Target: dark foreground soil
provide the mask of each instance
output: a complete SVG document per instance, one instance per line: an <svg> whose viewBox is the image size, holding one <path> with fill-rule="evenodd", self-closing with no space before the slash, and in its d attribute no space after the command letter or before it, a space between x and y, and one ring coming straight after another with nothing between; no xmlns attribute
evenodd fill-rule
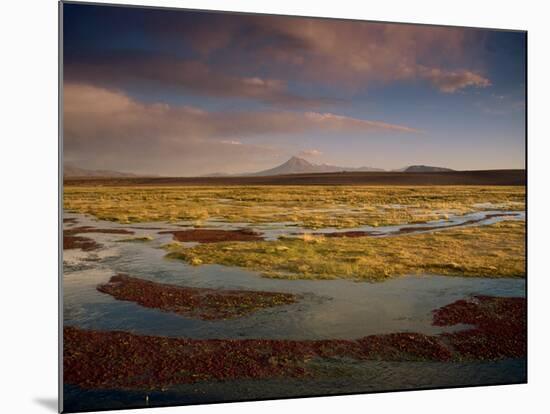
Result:
<svg viewBox="0 0 550 414"><path fill-rule="evenodd" d="M525 299L478 296L467 300L461 300L434 311L434 325L446 326L461 323L472 324L473 328L462 331L431 336L418 333L399 333L368 336L357 340L281 340L251 339L242 340L224 339L196 339L144 336L121 332L90 331L72 327L64 327L64 379L66 383L94 389L163 389L174 385L203 381L292 377L310 377L315 375L314 361L343 358L362 360L407 361L442 361L487 360L524 357L526 350L526 314Z"/></svg>
<svg viewBox="0 0 550 414"><path fill-rule="evenodd" d="M180 185L315 185L526 185L526 170L479 170L476 171L422 172L352 172L330 173L298 174L258 177L258 176L226 177L161 177L103 178L64 178L64 185L111 185L122 186L149 185L153 186Z"/></svg>
<svg viewBox="0 0 550 414"><path fill-rule="evenodd" d="M115 299L135 302L144 307L159 309L163 311L176 313L184 316L195 317L206 320L226 319L244 316L262 309L294 303L299 299L298 295L288 293L257 291L229 290L183 287L167 284L158 283L128 276L128 275L119 274L112 277L108 283L98 286L97 291L112 295Z"/></svg>
<svg viewBox="0 0 550 414"><path fill-rule="evenodd" d="M232 230L204 229L192 229L194 230L172 231L163 231L158 234L173 234L173 239L182 242L191 242L210 243L230 241L253 241L264 240L260 234L248 229Z"/></svg>

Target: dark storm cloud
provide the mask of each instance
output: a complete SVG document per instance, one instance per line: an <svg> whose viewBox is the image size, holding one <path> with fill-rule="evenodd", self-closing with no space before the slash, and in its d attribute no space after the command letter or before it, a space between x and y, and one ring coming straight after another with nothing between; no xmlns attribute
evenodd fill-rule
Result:
<svg viewBox="0 0 550 414"><path fill-rule="evenodd" d="M161 85L171 90L225 98L229 97L253 99L278 106L296 107L301 106L317 107L329 103L336 103L337 99L317 98L309 98L297 95L289 92L287 82L283 80L254 76L239 76L218 70L205 63L196 60L176 59L166 56L160 56L148 53L117 53L116 55L96 57L92 61L68 63L65 68L65 79L70 82L82 82L99 85L115 85L121 87L132 85L137 83L155 86Z"/></svg>
<svg viewBox="0 0 550 414"><path fill-rule="evenodd" d="M68 29L66 72L69 80L78 81L93 80L100 83L116 82L123 88L127 80L153 82L160 87L180 87L190 92L212 96L247 98L275 104L315 106L333 101L322 97L306 97L290 90L289 82L326 85L351 90L362 90L373 84L401 81L423 81L448 94L467 87L488 87L491 81L465 57L472 47L481 44L483 37L479 30L300 18L220 14L190 12L146 11L126 9L124 20L119 10L90 17L92 23L100 24L105 32L93 41L82 34L80 28ZM72 44L77 41L70 36L85 38L86 53Z"/></svg>

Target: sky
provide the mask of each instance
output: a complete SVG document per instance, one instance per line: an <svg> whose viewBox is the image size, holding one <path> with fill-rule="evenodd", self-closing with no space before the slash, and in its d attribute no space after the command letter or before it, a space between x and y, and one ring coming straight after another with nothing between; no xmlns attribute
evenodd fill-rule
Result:
<svg viewBox="0 0 550 414"><path fill-rule="evenodd" d="M71 4L63 4L63 44L64 162L81 168L103 169L170 176L192 176L216 173L238 174L272 168L295 155L316 164L392 169L421 164L464 170L525 168L525 34L521 32L324 19Z"/></svg>

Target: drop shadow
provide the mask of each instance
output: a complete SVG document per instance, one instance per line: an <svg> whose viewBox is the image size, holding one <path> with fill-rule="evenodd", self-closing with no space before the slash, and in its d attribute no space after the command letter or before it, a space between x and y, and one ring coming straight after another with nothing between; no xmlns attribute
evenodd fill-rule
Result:
<svg viewBox="0 0 550 414"><path fill-rule="evenodd" d="M50 411L58 413L58 399L56 398L34 398L34 402L44 407Z"/></svg>

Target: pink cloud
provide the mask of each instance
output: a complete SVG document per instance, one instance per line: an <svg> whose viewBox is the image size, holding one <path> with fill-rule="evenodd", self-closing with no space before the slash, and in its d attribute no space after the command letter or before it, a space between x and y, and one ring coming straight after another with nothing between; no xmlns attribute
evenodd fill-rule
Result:
<svg viewBox="0 0 550 414"><path fill-rule="evenodd" d="M459 71L445 71L434 68L430 69L428 68L420 70L420 76L427 79L441 91L447 93L453 93L461 89L472 86L474 87L483 88L490 86L491 82L486 78L477 73L463 70Z"/></svg>
<svg viewBox="0 0 550 414"><path fill-rule="evenodd" d="M318 157L322 155L323 153L320 151L316 149L309 149L307 150L299 151L298 156L303 157Z"/></svg>
<svg viewBox="0 0 550 414"><path fill-rule="evenodd" d="M228 62L230 68L242 70L241 62L258 62L257 66L282 76L298 76L303 80L316 81L355 88L379 82L426 80L442 91L447 93L471 86L490 86L490 81L475 69L464 67L466 54L474 42L479 43L482 38L482 34L474 29L396 24L305 18L288 19L276 16L233 16L218 21L216 37L225 32L224 42L204 42L209 45L207 53L213 55L229 45L240 51L239 58ZM200 33L207 39L211 37L200 29L200 25L192 30L196 35L191 46L204 47ZM437 75L427 76L425 72L436 71ZM248 59L242 59L243 53Z"/></svg>

